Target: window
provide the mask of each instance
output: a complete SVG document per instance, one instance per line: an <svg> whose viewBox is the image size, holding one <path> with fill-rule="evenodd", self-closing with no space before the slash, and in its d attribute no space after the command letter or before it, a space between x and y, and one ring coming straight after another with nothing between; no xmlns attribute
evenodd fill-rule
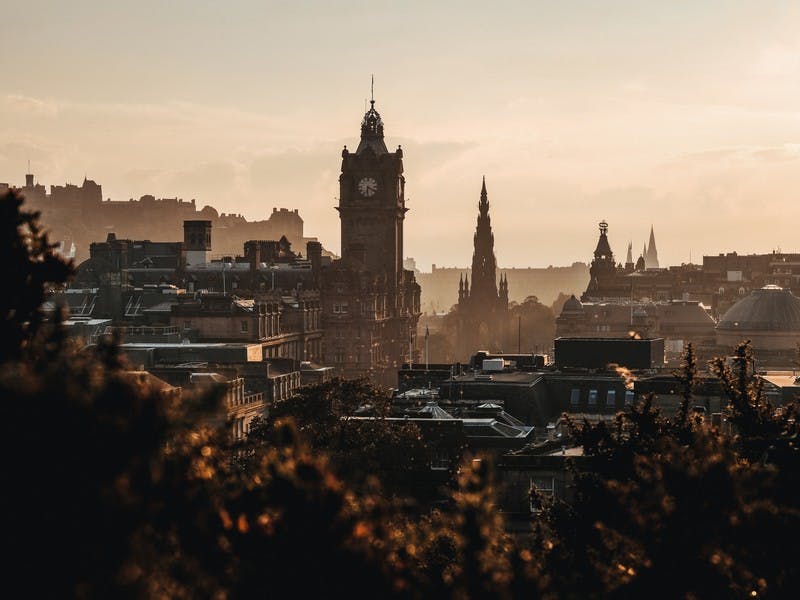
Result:
<svg viewBox="0 0 800 600"><path fill-rule="evenodd" d="M449 470L451 463L450 456L445 452L438 451L433 453L430 462L430 466L431 470Z"/></svg>
<svg viewBox="0 0 800 600"><path fill-rule="evenodd" d="M348 304L347 302L344 302L340 303L334 303L333 306L333 313L347 313L348 311Z"/></svg>
<svg viewBox="0 0 800 600"><path fill-rule="evenodd" d="M190 330L192 325L190 320L185 320L183 324L183 329L186 330Z"/></svg>
<svg viewBox="0 0 800 600"><path fill-rule="evenodd" d="M606 405L610 407L614 407L616 402L616 391L612 389L611 389L607 391L606 401Z"/></svg>
<svg viewBox="0 0 800 600"><path fill-rule="evenodd" d="M248 331L248 323L246 320L242 320L241 323L241 332L243 333L247 333Z"/></svg>
<svg viewBox="0 0 800 600"><path fill-rule="evenodd" d="M535 476L530 478L530 489L529 496L530 512L537 513L542 510L543 501L551 501L555 498L554 489L554 478L545 476Z"/></svg>
<svg viewBox="0 0 800 600"><path fill-rule="evenodd" d="M633 404L634 396L634 392L631 390L626 390L625 395L625 406L629 406Z"/></svg>
<svg viewBox="0 0 800 600"><path fill-rule="evenodd" d="M571 390L570 401L571 406L576 407L580 404L580 391L578 388L574 388Z"/></svg>
<svg viewBox="0 0 800 600"><path fill-rule="evenodd" d="M588 404L591 406L595 406L597 404L598 396L598 391L594 389L590 389L592 390L589 390L588 400Z"/></svg>

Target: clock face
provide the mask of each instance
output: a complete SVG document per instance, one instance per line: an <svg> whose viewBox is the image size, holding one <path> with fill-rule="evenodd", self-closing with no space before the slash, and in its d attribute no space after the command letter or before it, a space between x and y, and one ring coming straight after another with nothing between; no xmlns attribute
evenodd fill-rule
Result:
<svg viewBox="0 0 800 600"><path fill-rule="evenodd" d="M377 182L374 178L370 177L363 177L358 183L357 187L362 196L369 197L373 196L376 192L378 187Z"/></svg>

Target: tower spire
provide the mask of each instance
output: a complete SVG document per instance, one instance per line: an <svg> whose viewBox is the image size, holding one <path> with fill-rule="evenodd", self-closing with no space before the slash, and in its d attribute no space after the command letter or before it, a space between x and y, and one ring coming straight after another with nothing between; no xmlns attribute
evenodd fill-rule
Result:
<svg viewBox="0 0 800 600"><path fill-rule="evenodd" d="M496 259L494 253L494 240L489 213L489 203L484 175L482 181L476 230L474 236L474 250L472 262L472 297L478 298L477 302L488 308L495 305L498 299L498 291L496 275Z"/></svg>
<svg viewBox="0 0 800 600"><path fill-rule="evenodd" d="M651 224L651 230L645 256L645 261L647 269L654 268L659 268L659 263L656 244L654 234L654 229Z"/></svg>

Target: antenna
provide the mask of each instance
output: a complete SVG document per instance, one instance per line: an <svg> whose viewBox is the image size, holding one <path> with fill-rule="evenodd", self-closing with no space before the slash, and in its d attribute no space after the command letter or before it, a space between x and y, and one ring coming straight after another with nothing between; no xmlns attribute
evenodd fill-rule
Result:
<svg viewBox="0 0 800 600"><path fill-rule="evenodd" d="M374 103L374 74L372 74L371 77L371 102Z"/></svg>

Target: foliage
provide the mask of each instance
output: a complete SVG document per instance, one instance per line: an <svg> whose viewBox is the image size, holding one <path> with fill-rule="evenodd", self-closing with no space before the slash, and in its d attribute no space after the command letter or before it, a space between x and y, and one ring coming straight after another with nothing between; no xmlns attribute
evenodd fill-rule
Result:
<svg viewBox="0 0 800 600"><path fill-rule="evenodd" d="M787 490L797 489L797 431L793 405L777 411L765 403L760 385L742 368L729 371L720 360L714 366L731 401L731 420L738 434L731 436L701 420L690 418L691 387L696 378L693 348L688 348L679 380L684 384L684 397L675 419L662 418L650 397L618 416L614 427L573 424L573 431L587 458L582 465L574 465L574 501L552 505L536 531L535 540L544 571L552 578L561 597L637 597L649 595L696 598L786 596L797 586L797 574L788 555L774 550L783 544L796 545L800 513L796 497ZM743 343L735 352L742 366L749 358L749 346ZM751 456L761 456L761 461L751 462ZM770 451L763 453L768 438Z"/></svg>
<svg viewBox="0 0 800 600"><path fill-rule="evenodd" d="M521 352L547 352L551 348L555 333L555 315L552 309L540 303L536 296L529 296L521 303L512 303L509 307L509 312L511 324L509 338L506 343L507 352L516 352L518 345Z"/></svg>
<svg viewBox="0 0 800 600"><path fill-rule="evenodd" d="M684 393L674 418L662 418L651 396L618 415L612 426L572 423L572 432L586 456L573 465L574 499L550 503L536 519L527 547L507 535L496 504L490 464L480 459L464 463L450 505L421 518L408 515L400 502L384 496L397 475L421 466L424 447L417 429L388 426L387 398L362 382L334 381L308 390L278 406L245 448L231 446L226 428L215 425L221 407L218 395L181 396L141 374L127 372L114 342L103 342L92 351L79 351L56 326L44 331L39 305L49 282L63 282L70 269L53 254L33 214L22 211L18 197L6 196L2 249L11 282L1 294L5 312L0 365L0 396L4 400L2 484L9 502L1 520L8 559L6 587L31 597L277 597L516 598L662 597L666 598L793 597L799 584L795 559L800 522L797 408L771 406L753 372L749 343L738 346L731 366L720 358L711 365L730 401L727 414L732 433L690 414L697 362L690 346L678 377ZM348 416L367 403L378 418L367 425Z"/></svg>
<svg viewBox="0 0 800 600"><path fill-rule="evenodd" d="M429 472L428 448L417 425L412 422L389 421L391 403L387 392L372 387L367 380L345 380L336 378L328 382L302 388L293 396L271 407L269 419L253 422L246 446L251 452L254 446L273 444L276 433L275 424L288 417L295 423L301 436L308 441L315 452L324 452L331 462L332 467L341 478L354 488L371 488L379 484L390 496L413 495L419 479ZM355 416L360 408L365 418Z"/></svg>
<svg viewBox="0 0 800 600"><path fill-rule="evenodd" d="M43 320L41 307L50 286L64 283L73 271L71 265L58 257L53 251L55 245L49 243L48 238L39 222L40 213L22 209L23 198L12 190L0 196L0 276L4 285L0 288L0 361L20 356L29 342L38 332Z"/></svg>

